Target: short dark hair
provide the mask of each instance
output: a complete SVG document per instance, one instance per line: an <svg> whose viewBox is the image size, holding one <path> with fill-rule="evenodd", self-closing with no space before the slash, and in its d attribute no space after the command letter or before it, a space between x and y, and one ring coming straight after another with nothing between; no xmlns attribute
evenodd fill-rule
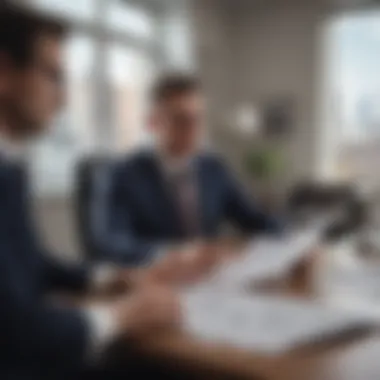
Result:
<svg viewBox="0 0 380 380"><path fill-rule="evenodd" d="M169 99L176 96L183 95L201 90L201 85L200 80L196 77L190 74L178 73L171 73L160 77L156 82L153 87L151 97L154 103Z"/></svg>
<svg viewBox="0 0 380 380"><path fill-rule="evenodd" d="M33 55L33 50L36 39L42 35L47 35L59 39L63 39L68 32L68 25L59 19L43 15L24 6L5 3L0 6L0 54L5 54L13 61L11 62L21 66L29 63Z"/></svg>

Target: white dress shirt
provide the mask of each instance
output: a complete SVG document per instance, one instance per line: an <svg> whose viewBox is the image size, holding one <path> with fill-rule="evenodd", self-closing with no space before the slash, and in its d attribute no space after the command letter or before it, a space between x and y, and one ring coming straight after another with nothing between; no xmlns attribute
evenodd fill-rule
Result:
<svg viewBox="0 0 380 380"><path fill-rule="evenodd" d="M91 305L84 309L84 312L90 324L91 338L90 337L88 357L90 362L96 362L107 347L118 335L120 331L114 315L113 311L110 307L99 305ZM109 285L114 277L116 269L111 265L103 264L94 268L91 276L90 285L90 289L96 291L100 291Z"/></svg>

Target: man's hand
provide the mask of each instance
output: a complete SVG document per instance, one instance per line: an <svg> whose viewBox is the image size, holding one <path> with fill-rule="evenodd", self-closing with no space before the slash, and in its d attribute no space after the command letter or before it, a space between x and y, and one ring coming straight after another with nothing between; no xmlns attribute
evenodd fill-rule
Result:
<svg viewBox="0 0 380 380"><path fill-rule="evenodd" d="M135 288L145 284L160 283L166 285L183 285L197 282L209 274L228 257L227 253L228 249L224 244L206 243L198 243L169 251L148 267L129 269L118 269L114 271L111 283L114 289L127 290Z"/></svg>
<svg viewBox="0 0 380 380"><path fill-rule="evenodd" d="M140 281L145 282L156 282L170 284L184 284L193 283L199 280L211 272L223 259L223 254L222 250L219 246L211 244L198 244L174 251L169 252L154 264L140 273Z"/></svg>
<svg viewBox="0 0 380 380"><path fill-rule="evenodd" d="M106 294L106 295L122 293L131 289L135 287L138 282L138 278L140 277L140 270L136 268L125 268L106 264L97 266L94 271L91 280L91 286L90 290L94 293Z"/></svg>
<svg viewBox="0 0 380 380"><path fill-rule="evenodd" d="M181 310L180 303L175 293L165 287L155 286L143 286L134 291L130 296L116 302L113 306L116 320L120 331L133 335L143 333L148 330L160 328L172 328L178 325L181 321Z"/></svg>
<svg viewBox="0 0 380 380"><path fill-rule="evenodd" d="M132 290L137 286L140 285L140 278L142 269L136 268L122 268L122 267L115 270L112 280L112 283L115 290L119 290L120 292Z"/></svg>

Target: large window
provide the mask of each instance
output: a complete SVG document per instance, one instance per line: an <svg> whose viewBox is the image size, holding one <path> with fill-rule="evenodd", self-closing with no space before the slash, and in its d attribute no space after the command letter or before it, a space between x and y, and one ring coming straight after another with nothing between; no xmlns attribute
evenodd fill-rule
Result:
<svg viewBox="0 0 380 380"><path fill-rule="evenodd" d="M39 9L60 15L79 20L90 20L94 19L96 11L96 0L31 0L35 5Z"/></svg>
<svg viewBox="0 0 380 380"><path fill-rule="evenodd" d="M108 80L110 84L113 101L112 108L112 124L116 138L116 150L123 150L132 147L142 140L144 133L144 128L140 127L144 124L144 114L146 103L145 90L151 82L154 72L153 64L148 55L144 52L118 44L112 44L108 52L109 56L107 68Z"/></svg>
<svg viewBox="0 0 380 380"><path fill-rule="evenodd" d="M53 13L70 20L73 26L73 33L67 45L67 82L68 104L56 121L50 133L34 150L32 163L33 177L37 194L43 196L65 196L70 194L74 183L76 164L85 153L122 152L132 148L145 138L144 116L146 107L146 91L157 72L168 66L182 67L191 65L191 54L188 23L189 15L185 12L187 0L31 0L41 12Z"/></svg>
<svg viewBox="0 0 380 380"><path fill-rule="evenodd" d="M108 8L106 14L106 24L112 29L126 32L137 37L147 39L152 39L155 32L155 20L151 12L147 9L135 2L131 4L125 1L115 0L108 0L109 2Z"/></svg>
<svg viewBox="0 0 380 380"><path fill-rule="evenodd" d="M347 179L364 175L366 170L373 173L373 164L379 160L380 134L380 73L379 69L380 55L380 11L357 12L346 14L331 21L326 30L326 58L325 87L323 93L324 112L323 123L323 140L321 144L321 155L320 160L323 164L323 173L330 177Z"/></svg>
<svg viewBox="0 0 380 380"><path fill-rule="evenodd" d="M372 12L344 17L335 25L333 36L336 46L336 62L335 66L336 90L341 99L341 115L344 126L342 133L345 139L357 142L358 140L380 138L380 75L379 71L380 53L380 12Z"/></svg>

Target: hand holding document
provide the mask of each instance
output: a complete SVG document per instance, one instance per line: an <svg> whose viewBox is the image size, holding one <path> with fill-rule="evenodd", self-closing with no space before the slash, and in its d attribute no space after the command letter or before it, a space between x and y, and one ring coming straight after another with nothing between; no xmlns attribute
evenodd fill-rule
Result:
<svg viewBox="0 0 380 380"><path fill-rule="evenodd" d="M182 317L181 306L177 294L167 287L159 286L146 286L137 289L130 295L113 301L106 304L107 309L111 310L111 314L114 319L115 328L119 332L127 332L129 336L137 334L138 335L147 331L159 329L173 328L181 323Z"/></svg>
<svg viewBox="0 0 380 380"><path fill-rule="evenodd" d="M280 276L290 270L303 258L312 252L320 242L322 229L324 225L321 221L309 227L289 232L281 236L275 237L261 237L253 239L246 247L239 259L232 262L228 262L216 271L213 276L208 282L210 286L215 285L230 288L243 288L255 281L259 281Z"/></svg>
<svg viewBox="0 0 380 380"><path fill-rule="evenodd" d="M185 320L185 328L194 335L205 340L220 343L226 343L241 348L275 354L296 348L300 345L311 344L327 338L336 337L340 334L369 328L373 326L373 320L365 315L317 303L311 300L304 300L248 293L243 291L246 283L278 276L285 273L312 251L319 244L325 221L318 221L314 225L291 232L275 239L261 238L253 240L248 246L240 259L219 268L212 280L187 289L181 296Z"/></svg>
<svg viewBox="0 0 380 380"><path fill-rule="evenodd" d="M221 251L219 246L211 243L200 243L181 247L177 249L169 251L149 267L142 270L140 278L142 282L155 282L181 286L182 285L187 285L196 283L210 275L210 273L217 265L220 260Z"/></svg>

